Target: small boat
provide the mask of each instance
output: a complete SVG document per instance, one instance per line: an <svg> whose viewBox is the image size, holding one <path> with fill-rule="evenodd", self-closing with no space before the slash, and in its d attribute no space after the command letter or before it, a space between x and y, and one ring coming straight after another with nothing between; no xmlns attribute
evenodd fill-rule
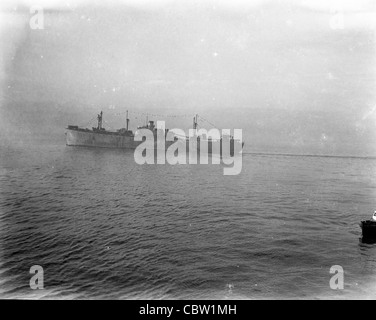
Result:
<svg viewBox="0 0 376 320"><path fill-rule="evenodd" d="M362 233L363 239L375 239L376 241L376 210L373 215L373 220L361 221L360 226L362 230Z"/></svg>
<svg viewBox="0 0 376 320"><path fill-rule="evenodd" d="M370 239L376 239L376 221L372 221L368 220L369 221L361 221L360 226L362 230L362 234L363 238Z"/></svg>

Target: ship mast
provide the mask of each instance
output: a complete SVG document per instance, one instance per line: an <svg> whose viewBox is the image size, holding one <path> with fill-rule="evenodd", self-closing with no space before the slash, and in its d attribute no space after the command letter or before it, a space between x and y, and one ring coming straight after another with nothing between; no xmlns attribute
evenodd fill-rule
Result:
<svg viewBox="0 0 376 320"><path fill-rule="evenodd" d="M101 111L100 115L99 113L97 118L98 120L98 125L97 129L100 130L102 130L102 125L103 115L103 111Z"/></svg>
<svg viewBox="0 0 376 320"><path fill-rule="evenodd" d="M197 130L198 122L197 124L198 120L198 115L197 113L193 119L193 129L196 130Z"/></svg>

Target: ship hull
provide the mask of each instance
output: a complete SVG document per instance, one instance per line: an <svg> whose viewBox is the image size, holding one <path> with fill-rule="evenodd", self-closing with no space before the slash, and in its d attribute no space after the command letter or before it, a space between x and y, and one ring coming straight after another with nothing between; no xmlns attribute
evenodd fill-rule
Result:
<svg viewBox="0 0 376 320"><path fill-rule="evenodd" d="M67 129L66 134L66 146L82 146L87 147L110 148L134 149L142 142L134 141L134 136L118 135L114 134L100 133L91 131L79 130L73 130Z"/></svg>
<svg viewBox="0 0 376 320"><path fill-rule="evenodd" d="M92 147L99 148L113 148L135 150L143 141L135 141L133 135L122 135L114 133L104 133L81 129L67 129L66 134L66 145L69 146ZM229 155L233 156L238 151L241 153L244 143L232 140L230 143L230 150ZM201 142L208 145L204 153L212 154L215 150L219 150L213 146L214 142L206 140ZM179 140L179 143L186 146L186 152L189 153L189 140ZM165 141L164 148L166 149L174 143L173 141ZM155 150L160 148L160 145L155 140L154 147ZM196 144L198 154L201 151L200 142ZM222 157L222 145L220 142L219 151ZM236 144L238 144L236 149Z"/></svg>

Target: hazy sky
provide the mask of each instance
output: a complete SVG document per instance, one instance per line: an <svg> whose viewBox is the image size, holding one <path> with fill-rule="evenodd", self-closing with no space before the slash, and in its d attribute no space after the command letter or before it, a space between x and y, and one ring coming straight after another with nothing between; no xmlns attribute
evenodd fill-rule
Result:
<svg viewBox="0 0 376 320"><path fill-rule="evenodd" d="M376 8L375 1L259 0L197 0L56 1L2 1L0 40L1 138L3 142L37 140L46 137L59 137L64 144L64 128L69 124L85 125L101 110L105 112L106 126L116 128L124 126L124 116L115 115L126 110L165 114L193 115L198 113L220 128L241 128L249 151L327 154L376 155ZM41 5L44 9L44 30L32 30L29 25L32 5ZM187 128L191 125L191 118L167 118L167 126ZM145 120L134 114L131 119L133 129Z"/></svg>

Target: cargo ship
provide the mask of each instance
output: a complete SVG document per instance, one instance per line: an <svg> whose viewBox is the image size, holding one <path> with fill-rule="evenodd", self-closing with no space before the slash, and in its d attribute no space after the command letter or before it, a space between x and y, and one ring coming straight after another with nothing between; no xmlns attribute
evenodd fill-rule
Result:
<svg viewBox="0 0 376 320"><path fill-rule="evenodd" d="M143 142L135 140L135 134L129 127L130 120L128 116L128 110L126 113L126 127L113 131L106 130L103 126L103 110L97 116L97 127L92 127L92 129L84 128L74 125L69 125L66 129L66 146L73 146L104 148L135 149ZM200 152L200 146L203 142L208 144L207 152L210 154L213 153L213 147L214 143L219 143L220 147L220 153L222 156L222 147L223 137L221 136L219 140L214 140L204 135L198 135L197 140L197 151ZM160 130L155 127L154 121L147 121L146 126L138 126L136 130L143 129L147 129L154 133L154 148L158 149L157 136L161 134ZM235 139L231 136L226 138L228 138L230 142L230 155L233 156L236 150L240 150L240 153L245 144L240 140ZM174 141L166 141L164 146L166 149L172 144L177 141L186 144L188 151L189 147L189 136L174 136ZM198 130L198 115L195 115L193 119L193 129ZM169 131L167 128L162 135L165 137Z"/></svg>

